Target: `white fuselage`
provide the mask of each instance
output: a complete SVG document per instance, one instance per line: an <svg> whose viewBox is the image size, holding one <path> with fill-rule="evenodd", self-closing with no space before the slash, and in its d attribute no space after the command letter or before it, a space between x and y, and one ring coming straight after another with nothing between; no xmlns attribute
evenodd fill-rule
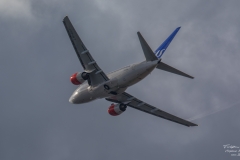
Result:
<svg viewBox="0 0 240 160"><path fill-rule="evenodd" d="M133 85L145 78L148 74L150 74L153 70L158 64L159 60L155 60L157 61L146 61L130 65L116 71L112 72L107 75L110 80L96 86L89 86L87 82L88 81L86 81L77 88L72 95L68 101L75 104L79 104L88 102L101 98L105 98L115 96L109 92L113 91L118 94L120 94L124 92L128 87ZM108 85L110 88L110 90L106 90L103 85Z"/></svg>

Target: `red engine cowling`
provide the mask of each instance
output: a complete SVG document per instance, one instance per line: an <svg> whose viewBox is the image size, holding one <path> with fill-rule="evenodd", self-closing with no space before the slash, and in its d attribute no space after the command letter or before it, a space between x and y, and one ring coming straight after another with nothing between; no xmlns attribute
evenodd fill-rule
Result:
<svg viewBox="0 0 240 160"><path fill-rule="evenodd" d="M85 81L82 77L82 73L78 72L76 73L75 73L70 77L70 81L75 85L79 85L83 83Z"/></svg>
<svg viewBox="0 0 240 160"><path fill-rule="evenodd" d="M119 115L125 111L127 107L125 104L113 104L115 103L111 104L111 105L108 110L108 113L113 116L115 116Z"/></svg>

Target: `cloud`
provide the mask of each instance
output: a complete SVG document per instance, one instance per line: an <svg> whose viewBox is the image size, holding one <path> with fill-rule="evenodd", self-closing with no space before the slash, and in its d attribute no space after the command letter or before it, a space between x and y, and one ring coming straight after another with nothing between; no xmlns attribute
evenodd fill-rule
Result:
<svg viewBox="0 0 240 160"><path fill-rule="evenodd" d="M32 12L30 0L1 0L0 3L0 15L1 17L10 18L32 18Z"/></svg>
<svg viewBox="0 0 240 160"><path fill-rule="evenodd" d="M69 78L71 74L82 69L62 22L63 16L68 15L76 30L98 64L106 73L130 64L145 60L136 32L140 31L153 50L178 26L183 26L163 56L164 62L185 72L195 77L194 81L189 79L156 69L146 79L135 85L128 88L127 92L148 103L170 113L186 119L208 112L217 111L238 101L240 93L239 87L240 83L239 60L240 40L239 1L205 1L151 0L147 1L129 0L117 1L101 0L43 0L39 1L33 0L18 1L0 0L0 18L5 18L0 28L1 45L0 64L0 71L4 74L0 78L1 84L0 141L0 160L17 159L94 159L160 159L223 159L232 159L229 155L224 153L222 145L227 144L240 145L238 136L240 132L239 119L240 109L237 104L233 107L209 116L195 120L199 126L190 128L141 112L129 107L126 112L117 117L110 116L107 112L110 103L103 99L80 105L73 105L68 102L69 97L76 87L70 83ZM28 24L24 19L32 18L33 16L35 21L30 20Z"/></svg>

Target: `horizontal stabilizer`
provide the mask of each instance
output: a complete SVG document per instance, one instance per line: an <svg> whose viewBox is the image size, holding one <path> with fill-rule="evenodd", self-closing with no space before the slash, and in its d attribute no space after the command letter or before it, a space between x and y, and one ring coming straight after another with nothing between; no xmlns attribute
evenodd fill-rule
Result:
<svg viewBox="0 0 240 160"><path fill-rule="evenodd" d="M140 32L137 32L141 45L146 59L146 61L152 61L157 60L157 58L154 53L149 46L145 40L142 36Z"/></svg>
<svg viewBox="0 0 240 160"><path fill-rule="evenodd" d="M191 76L187 74L172 67L162 62L160 62L156 68L169 72L183 76L189 78L193 79L194 77Z"/></svg>

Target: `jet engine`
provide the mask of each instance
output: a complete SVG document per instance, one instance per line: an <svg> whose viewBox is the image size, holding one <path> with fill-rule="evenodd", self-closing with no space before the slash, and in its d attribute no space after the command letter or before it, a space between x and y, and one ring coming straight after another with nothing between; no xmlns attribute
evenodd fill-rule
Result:
<svg viewBox="0 0 240 160"><path fill-rule="evenodd" d="M127 107L125 104L113 104L115 103L111 104L111 105L108 110L108 113L113 116L115 116L119 115L125 111Z"/></svg>
<svg viewBox="0 0 240 160"><path fill-rule="evenodd" d="M78 73L74 73L70 78L70 81L75 85L79 85L83 83L83 82L89 78L89 74L85 72L76 72Z"/></svg>

